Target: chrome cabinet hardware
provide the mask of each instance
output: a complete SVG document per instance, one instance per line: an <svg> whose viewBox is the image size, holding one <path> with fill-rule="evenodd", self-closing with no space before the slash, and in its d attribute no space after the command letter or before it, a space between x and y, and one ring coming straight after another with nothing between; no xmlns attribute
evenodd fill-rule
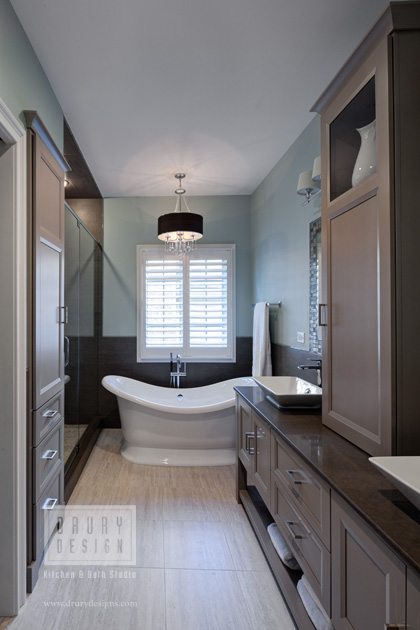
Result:
<svg viewBox="0 0 420 630"><path fill-rule="evenodd" d="M286 472L293 484L298 485L304 484L308 484L312 483L310 478L308 477L304 471L297 469L298 470L288 469ZM301 476L297 478L296 475L297 475Z"/></svg>
<svg viewBox="0 0 420 630"><path fill-rule="evenodd" d="M255 433L253 432L246 432L245 435L245 449L250 455L254 454L255 450L255 448L250 446L250 440L253 439L255 440Z"/></svg>
<svg viewBox="0 0 420 630"><path fill-rule="evenodd" d="M300 540L308 538L310 536L310 532L305 530L300 522L294 521L285 521L285 525L287 529L291 535L294 540ZM303 533L298 533L293 529L296 527L300 527L302 532L303 529Z"/></svg>
<svg viewBox="0 0 420 630"><path fill-rule="evenodd" d="M43 412L42 416L46 418L52 418L56 416L59 413L58 410L52 410L50 409Z"/></svg>
<svg viewBox="0 0 420 630"><path fill-rule="evenodd" d="M58 316L58 323L61 324L67 324L68 322L68 306L59 306L58 308L57 306Z"/></svg>
<svg viewBox="0 0 420 630"><path fill-rule="evenodd" d="M45 451L42 456L41 459L46 460L53 460L56 456L58 454L58 450L49 449Z"/></svg>
<svg viewBox="0 0 420 630"><path fill-rule="evenodd" d="M319 303L318 306L318 326L323 326L323 327L327 326L327 318L323 319L322 314L326 314L326 312L327 304L323 303Z"/></svg>
<svg viewBox="0 0 420 630"><path fill-rule="evenodd" d="M52 510L55 506L57 504L58 500L57 498L47 498L43 504L41 509L44 510Z"/></svg>

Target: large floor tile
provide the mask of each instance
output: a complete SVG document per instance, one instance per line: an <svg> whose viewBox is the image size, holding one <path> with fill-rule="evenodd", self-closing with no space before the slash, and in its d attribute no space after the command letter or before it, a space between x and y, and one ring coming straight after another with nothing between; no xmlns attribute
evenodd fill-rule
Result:
<svg viewBox="0 0 420 630"><path fill-rule="evenodd" d="M234 570L234 565L224 533L224 527L222 523L187 521L164 521L164 551L166 568Z"/></svg>
<svg viewBox="0 0 420 630"><path fill-rule="evenodd" d="M165 581L163 569L129 569L104 567L95 569L75 568L76 576L68 578L48 577L48 573L41 576L29 600L15 621L10 626L11 630L33 630L38 627L47 630L88 630L96 628L103 630L137 629L158 630L165 630ZM114 577L111 571L118 572L122 570L129 571L129 577ZM79 570L83 570L83 577L79 577ZM88 571L96 571L91 577Z"/></svg>
<svg viewBox="0 0 420 630"><path fill-rule="evenodd" d="M285 603L272 575L269 571L263 572L247 572L238 572L237 575L242 591L252 629L259 630L295 630L295 626Z"/></svg>
<svg viewBox="0 0 420 630"><path fill-rule="evenodd" d="M136 567L163 568L164 566L163 521L152 521L136 519Z"/></svg>
<svg viewBox="0 0 420 630"><path fill-rule="evenodd" d="M236 573L229 571L174 570L165 570L166 588L166 616L167 630L251 630L249 615ZM265 627L261 625L260 630Z"/></svg>
<svg viewBox="0 0 420 630"><path fill-rule="evenodd" d="M253 531L248 521L244 521L224 523L223 525L225 535L234 564L235 569L240 570L253 570L257 571L262 570L267 571L267 563L264 555Z"/></svg>

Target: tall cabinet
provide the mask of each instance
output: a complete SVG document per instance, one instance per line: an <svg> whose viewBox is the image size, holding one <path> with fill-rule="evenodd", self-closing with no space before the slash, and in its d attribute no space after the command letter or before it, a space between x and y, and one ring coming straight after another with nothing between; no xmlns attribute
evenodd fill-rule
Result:
<svg viewBox="0 0 420 630"><path fill-rule="evenodd" d="M64 175L67 165L36 112L25 112L28 134L28 248L29 252L28 337L29 341L28 374L28 534L28 592L35 584L46 544L55 527L54 519L44 517L63 501L63 428L64 406L64 324L66 320L66 308L64 304Z"/></svg>
<svg viewBox="0 0 420 630"><path fill-rule="evenodd" d="M420 353L420 338L417 331L420 320L420 276L418 270L420 247L420 215L418 197L418 185L420 170L420 83L418 79L418 64L420 57L420 2L400 2L392 4L316 103L312 110L321 113L323 282L323 302L320 306L320 325L327 327L324 337L323 422L370 454L420 454L420 427L417 396Z"/></svg>

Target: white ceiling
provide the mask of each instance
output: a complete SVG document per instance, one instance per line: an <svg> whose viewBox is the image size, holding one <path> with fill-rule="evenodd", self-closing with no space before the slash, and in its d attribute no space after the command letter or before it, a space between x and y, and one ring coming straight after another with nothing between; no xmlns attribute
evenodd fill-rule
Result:
<svg viewBox="0 0 420 630"><path fill-rule="evenodd" d="M310 107L388 4L382 0L11 0L58 98L77 141L104 196L171 195L174 187L173 173L181 170L187 173L186 187L189 194L249 194L254 190L311 119Z"/></svg>

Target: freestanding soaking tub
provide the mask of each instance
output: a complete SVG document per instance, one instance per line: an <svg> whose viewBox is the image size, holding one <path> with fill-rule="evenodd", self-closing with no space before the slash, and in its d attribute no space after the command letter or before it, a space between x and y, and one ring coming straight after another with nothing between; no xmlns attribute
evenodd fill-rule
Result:
<svg viewBox="0 0 420 630"><path fill-rule="evenodd" d="M211 466L232 464L235 460L235 396L233 388L236 385L255 385L251 377L237 378L202 387L182 389L159 387L121 376L110 375L103 378L102 385L117 397L124 440L121 453L129 461L140 464L184 466Z"/></svg>

